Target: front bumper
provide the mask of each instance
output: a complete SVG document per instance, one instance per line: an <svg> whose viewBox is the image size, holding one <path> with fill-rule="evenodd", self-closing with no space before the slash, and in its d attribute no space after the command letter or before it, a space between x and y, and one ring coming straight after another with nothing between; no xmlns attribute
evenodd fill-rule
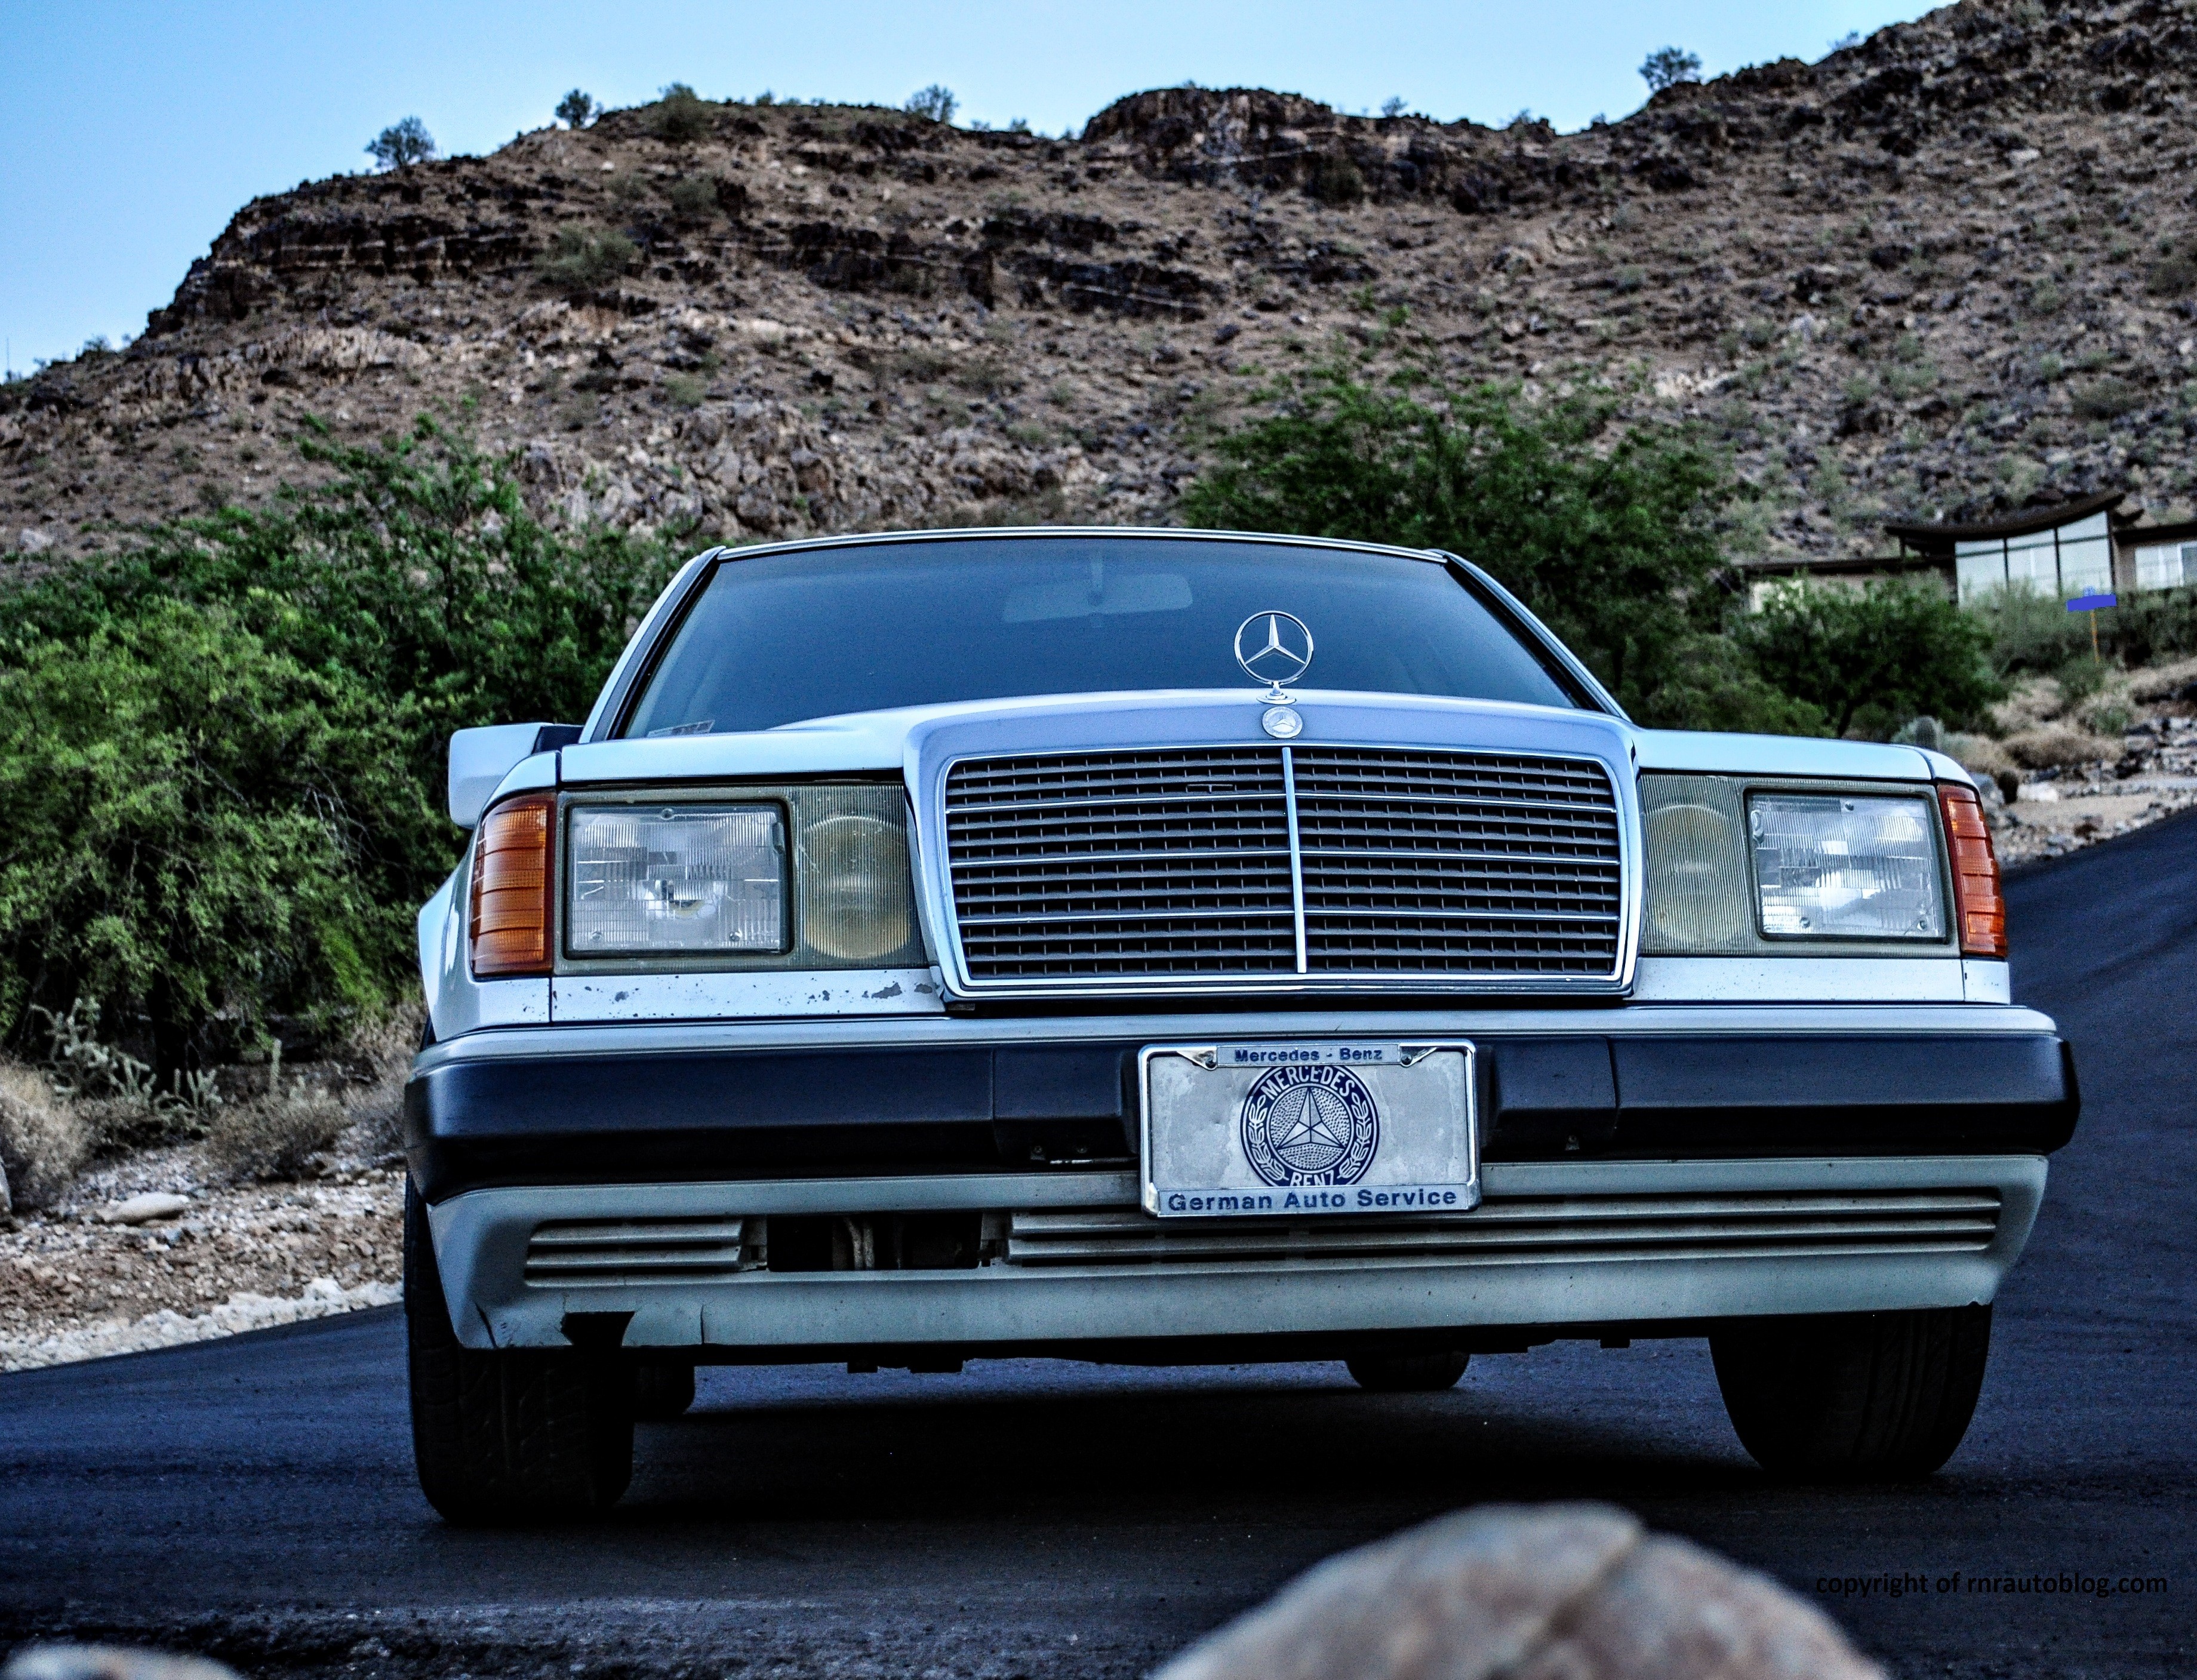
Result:
<svg viewBox="0 0 2197 1680"><path fill-rule="evenodd" d="M1666 1006L1607 1011L1316 1011L800 1022L493 1030L432 1047L418 1062L407 1091L407 1154L414 1181L431 1204L476 1188L993 1173L1129 1160L1136 1152L1135 1055L1150 1042L1391 1036L1470 1039L1480 1047L1483 1160L1504 1162L2049 1153L2068 1141L2080 1106L2072 1057L2048 1018L2021 1008L1962 1006Z"/></svg>
<svg viewBox="0 0 2197 1680"><path fill-rule="evenodd" d="M1446 1346L1514 1347L1563 1334L1670 1333L1723 1318L1957 1306L1990 1301L2026 1242L2043 1191L2047 1164L2036 1156L1846 1160L1494 1164L1484 1168L1485 1202L1472 1215L1405 1225L1277 1229L1275 1220L1155 1233L1135 1206L1133 1175L1102 1173L873 1179L857 1195L869 1215L1003 1206L1005 1241L988 1263L958 1270L785 1272L742 1268L743 1237L760 1221L846 1209L851 1186L833 1181L478 1190L435 1207L429 1215L454 1323L472 1347L594 1345L681 1351L704 1360L755 1362L1059 1354L1166 1361L1335 1356L1369 1339L1424 1338ZM584 1283L537 1282L543 1234L589 1237L594 1275ZM709 1253L676 1243L699 1228L716 1239Z"/></svg>
<svg viewBox="0 0 2197 1680"><path fill-rule="evenodd" d="M408 1091L408 1157L426 1200L455 1325L469 1346L561 1346L588 1340L721 1358L942 1358L1016 1352L1075 1352L1140 1358L1314 1356L1367 1337L1427 1337L1455 1344L1687 1324L1744 1314L1864 1311L1988 1301L2026 1239L2045 1181L2045 1155L2068 1139L2079 1107L2072 1061L2047 1018L2013 1007L1672 1006L1606 1011L1333 1011L730 1023L481 1032L424 1054ZM1133 1060L1151 1041L1428 1034L1470 1038L1481 1048L1484 1206L1452 1219L1159 1231L1135 1209ZM965 1213L984 1240L936 1269L773 1270L761 1260L771 1221L853 1219L873 1225L937 1213Z"/></svg>

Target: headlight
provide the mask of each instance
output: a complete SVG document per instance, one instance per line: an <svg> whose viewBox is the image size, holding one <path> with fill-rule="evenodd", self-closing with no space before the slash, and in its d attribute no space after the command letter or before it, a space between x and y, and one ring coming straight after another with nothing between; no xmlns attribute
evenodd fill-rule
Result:
<svg viewBox="0 0 2197 1680"><path fill-rule="evenodd" d="M775 953L785 944L786 865L784 821L776 805L573 808L570 818L570 901L566 922L568 949L579 957L675 952Z"/></svg>
<svg viewBox="0 0 2197 1680"><path fill-rule="evenodd" d="M1943 940L1945 935L1945 905L1929 799L1923 797L1754 794L1748 801L1748 820L1761 932L1767 937Z"/></svg>
<svg viewBox="0 0 2197 1680"><path fill-rule="evenodd" d="M1727 953L1753 948L1743 817L1736 787L1722 779L1697 776L1643 777L1642 791L1646 856L1644 951L1650 954Z"/></svg>
<svg viewBox="0 0 2197 1680"><path fill-rule="evenodd" d="M829 957L854 961L875 961L902 950L910 941L913 913L909 891L910 867L904 825L896 811L888 817L849 814L826 816L803 831L803 933L806 942Z"/></svg>

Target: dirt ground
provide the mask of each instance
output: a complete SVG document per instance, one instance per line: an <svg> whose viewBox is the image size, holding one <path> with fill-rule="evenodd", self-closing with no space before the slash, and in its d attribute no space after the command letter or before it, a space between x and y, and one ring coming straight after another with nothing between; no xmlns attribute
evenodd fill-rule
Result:
<svg viewBox="0 0 2197 1680"><path fill-rule="evenodd" d="M197 1150L179 1146L88 1173L55 1208L18 1216L13 1229L0 1229L0 1371L171 1344L396 1301L401 1278L403 1170L396 1166L341 1167L311 1183L222 1187L206 1183ZM178 1211L138 1223L111 1222L130 1198L156 1192L185 1199Z"/></svg>

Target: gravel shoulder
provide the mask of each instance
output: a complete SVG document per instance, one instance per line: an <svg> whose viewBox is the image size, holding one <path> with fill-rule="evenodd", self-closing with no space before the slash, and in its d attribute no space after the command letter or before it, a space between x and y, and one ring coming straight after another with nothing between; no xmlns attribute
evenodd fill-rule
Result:
<svg viewBox="0 0 2197 1680"><path fill-rule="evenodd" d="M341 1169L312 1183L226 1187L206 1185L195 1176L195 1150L165 1150L84 1176L65 1201L0 1231L0 1371L184 1343L397 1301L401 1279L403 1171L393 1167ZM159 1217L141 1217L155 1197L181 1204Z"/></svg>

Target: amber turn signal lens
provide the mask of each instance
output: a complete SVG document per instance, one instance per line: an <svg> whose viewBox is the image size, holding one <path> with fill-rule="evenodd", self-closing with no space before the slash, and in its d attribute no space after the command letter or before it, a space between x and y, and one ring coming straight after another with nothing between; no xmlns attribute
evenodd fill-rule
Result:
<svg viewBox="0 0 2197 1680"><path fill-rule="evenodd" d="M472 967L476 978L542 976L551 972L553 797L529 796L505 802L486 814L479 827L472 880L470 925Z"/></svg>
<svg viewBox="0 0 2197 1680"><path fill-rule="evenodd" d="M1951 852L1962 953L1966 956L2005 958L2008 949L2000 869L1976 792L1966 786L1940 783L1938 791Z"/></svg>

